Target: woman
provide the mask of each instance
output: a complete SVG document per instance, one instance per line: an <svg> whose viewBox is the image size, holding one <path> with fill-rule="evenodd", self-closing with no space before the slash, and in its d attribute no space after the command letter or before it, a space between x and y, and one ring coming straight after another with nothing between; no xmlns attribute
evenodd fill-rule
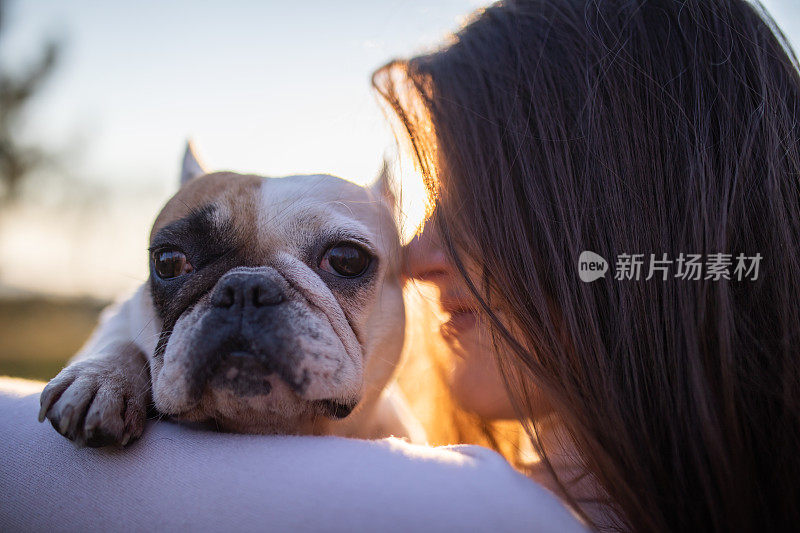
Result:
<svg viewBox="0 0 800 533"><path fill-rule="evenodd" d="M372 82L399 120L400 134L422 171L435 211L424 232L409 248L409 276L438 284L443 308L453 317L446 329L464 357L456 365L450 386L465 407L489 419L517 415L547 467L533 476L549 485L596 527L642 531L777 530L800 525L800 307L800 144L800 82L796 61L780 32L754 7L740 0L688 1L511 0L484 10L445 49L406 61L393 61L377 71ZM590 283L579 278L579 255L591 250L609 262L609 272ZM689 264L700 265L700 275L687 275ZM491 344L479 343L484 323ZM499 373L486 360L494 355Z"/></svg>

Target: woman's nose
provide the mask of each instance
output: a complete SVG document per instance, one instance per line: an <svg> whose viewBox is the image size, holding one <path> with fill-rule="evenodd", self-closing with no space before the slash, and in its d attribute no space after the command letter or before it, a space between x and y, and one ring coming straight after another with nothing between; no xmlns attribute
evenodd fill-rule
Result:
<svg viewBox="0 0 800 533"><path fill-rule="evenodd" d="M404 265L403 272L404 276L424 281L441 282L445 277L449 277L452 273L451 266L440 244L439 237L432 224L429 224L404 247Z"/></svg>

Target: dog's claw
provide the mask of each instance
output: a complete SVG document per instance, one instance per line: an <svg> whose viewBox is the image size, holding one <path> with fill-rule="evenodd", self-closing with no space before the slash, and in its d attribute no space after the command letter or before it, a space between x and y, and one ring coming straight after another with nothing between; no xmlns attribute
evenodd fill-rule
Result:
<svg viewBox="0 0 800 533"><path fill-rule="evenodd" d="M61 417L59 421L59 432L63 435L67 436L66 433L70 423L73 411L73 408L70 406L66 406L62 412Z"/></svg>
<svg viewBox="0 0 800 533"><path fill-rule="evenodd" d="M54 403L56 403L61 396L71 384L74 379L74 375L69 370L65 369L56 376L43 390L40 399L40 409L38 417L39 422L43 422L46 418Z"/></svg>

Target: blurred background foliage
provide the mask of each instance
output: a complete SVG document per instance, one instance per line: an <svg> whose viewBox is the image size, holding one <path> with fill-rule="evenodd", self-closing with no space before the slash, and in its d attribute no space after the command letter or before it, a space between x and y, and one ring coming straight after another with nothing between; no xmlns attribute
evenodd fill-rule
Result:
<svg viewBox="0 0 800 533"><path fill-rule="evenodd" d="M54 41L45 45L38 61L30 65L21 73L0 70L0 202L12 201L17 197L22 182L48 159L39 146L23 146L17 139L20 117L25 111L34 95L41 90L42 86L52 71L59 57L59 47ZM4 2L0 2L0 37L5 28Z"/></svg>
<svg viewBox="0 0 800 533"><path fill-rule="evenodd" d="M0 302L0 375L10 375L40 379L48 379L57 373L64 361L79 348L96 321L98 312L106 303L100 300L85 298L55 299L51 297L23 293L9 294L7 289ZM0 65L0 204L4 207L19 201L23 184L41 167L50 161L50 157L42 147L23 143L19 139L20 123L35 96L40 92L59 60L60 45L53 40L42 45L40 57L20 70L12 70ZM7 28L6 2L0 0L0 41Z"/></svg>

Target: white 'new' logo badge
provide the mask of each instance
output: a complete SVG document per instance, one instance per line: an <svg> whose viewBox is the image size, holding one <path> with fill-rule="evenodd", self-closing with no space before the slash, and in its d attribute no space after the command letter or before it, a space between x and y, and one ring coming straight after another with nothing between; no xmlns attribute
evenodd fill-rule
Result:
<svg viewBox="0 0 800 533"><path fill-rule="evenodd" d="M585 282L592 282L604 276L608 270L608 263L603 257L591 251L583 251L580 255L578 261L578 267L580 279Z"/></svg>

